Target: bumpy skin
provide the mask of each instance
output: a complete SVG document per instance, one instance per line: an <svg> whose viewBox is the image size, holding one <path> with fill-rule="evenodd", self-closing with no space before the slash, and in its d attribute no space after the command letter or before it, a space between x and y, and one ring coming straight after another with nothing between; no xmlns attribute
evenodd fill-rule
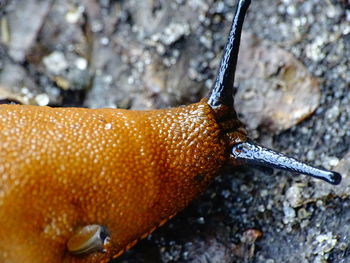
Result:
<svg viewBox="0 0 350 263"><path fill-rule="evenodd" d="M146 111L134 111L107 109L92 110L88 109L0 105L0 262L11 263L105 262L113 256L120 254L141 238L182 209L204 188L223 163L227 161L226 140L222 134L210 107L204 101L190 106L164 110ZM66 249L67 241L75 230L88 224L98 224L106 226L110 230L112 246L107 253L97 252L85 257L72 256Z"/></svg>

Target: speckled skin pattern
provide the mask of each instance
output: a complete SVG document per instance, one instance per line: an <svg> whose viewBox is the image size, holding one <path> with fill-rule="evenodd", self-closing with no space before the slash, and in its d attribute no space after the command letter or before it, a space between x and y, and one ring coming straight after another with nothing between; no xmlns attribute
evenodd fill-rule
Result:
<svg viewBox="0 0 350 263"><path fill-rule="evenodd" d="M108 109L55 108L30 106L0 105L0 263L16 263L101 262L107 262L111 257L119 255L183 208L204 189L217 171L228 159L227 140L216 122L213 110L204 101L186 107L149 111L135 111ZM75 230L88 224L99 224L107 227L111 235L111 248L105 253L98 252L82 257L72 256L66 249L67 240L71 237Z"/></svg>

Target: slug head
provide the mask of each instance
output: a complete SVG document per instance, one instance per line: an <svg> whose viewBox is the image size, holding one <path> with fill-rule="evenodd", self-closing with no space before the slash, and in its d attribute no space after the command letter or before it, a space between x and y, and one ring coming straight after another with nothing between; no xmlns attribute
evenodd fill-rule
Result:
<svg viewBox="0 0 350 263"><path fill-rule="evenodd" d="M293 158L288 157L282 154L255 144L248 139L246 131L243 124L238 119L233 106L233 98L234 80L242 29L245 16L251 0L239 0L234 17L217 75L216 80L209 95L208 103L215 112L219 124L223 133L227 135L231 161L234 165L247 164L245 163L265 166L299 173L311 176L325 181L331 184L338 185L341 181L341 176L339 173L313 167L299 161Z"/></svg>

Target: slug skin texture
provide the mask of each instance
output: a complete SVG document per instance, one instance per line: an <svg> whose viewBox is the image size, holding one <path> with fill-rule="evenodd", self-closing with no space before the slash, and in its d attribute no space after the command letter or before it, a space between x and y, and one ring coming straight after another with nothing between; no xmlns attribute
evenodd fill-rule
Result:
<svg viewBox="0 0 350 263"><path fill-rule="evenodd" d="M135 111L107 109L55 108L30 106L0 105L0 262L15 263L107 262L112 257L119 255L182 209L205 188L220 167L228 160L227 141L221 133L212 109L204 101L184 107L161 110ZM66 246L69 239L78 229L91 224L103 225L109 230L111 241L106 253L96 252L86 256L75 256L68 252Z"/></svg>

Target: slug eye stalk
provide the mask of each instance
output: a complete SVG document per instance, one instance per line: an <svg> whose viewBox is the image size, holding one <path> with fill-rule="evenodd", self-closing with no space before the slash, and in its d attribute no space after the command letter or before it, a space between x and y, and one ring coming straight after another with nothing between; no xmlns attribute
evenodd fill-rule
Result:
<svg viewBox="0 0 350 263"><path fill-rule="evenodd" d="M215 83L209 95L208 103L212 108L216 108L223 105L233 108L233 94L234 80L238 56L242 29L245 16L248 8L251 2L250 0L240 0L237 6L227 42L224 51L220 64Z"/></svg>
<svg viewBox="0 0 350 263"><path fill-rule="evenodd" d="M334 185L338 185L341 181L341 175L336 172L325 170L308 165L285 155L255 144L251 142L247 141L233 146L231 155L234 159L238 160L242 160L249 164L255 164L279 169L299 173L323 180L329 183Z"/></svg>
<svg viewBox="0 0 350 263"><path fill-rule="evenodd" d="M251 2L250 0L239 0L234 17L227 42L224 51L215 82L209 95L208 104L215 110L216 110L223 106L232 110L233 110L233 92L235 72L236 68L242 29L245 16L248 8ZM295 159L274 151L255 144L252 142L240 139L241 142L234 144L231 153L231 158L242 161L245 163L255 164L299 173L323 180L331 184L338 185L341 181L341 176L339 173L322 169L316 168L301 162ZM235 113L227 115L231 118L237 117ZM243 134L243 138L247 139L245 134Z"/></svg>

